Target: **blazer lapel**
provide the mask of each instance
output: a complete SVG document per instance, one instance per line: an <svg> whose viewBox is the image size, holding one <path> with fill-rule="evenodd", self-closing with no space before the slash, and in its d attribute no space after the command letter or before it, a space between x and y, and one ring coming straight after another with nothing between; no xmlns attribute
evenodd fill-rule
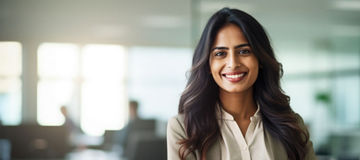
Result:
<svg viewBox="0 0 360 160"><path fill-rule="evenodd" d="M207 156L206 154L207 159L212 160L220 160L222 159L221 148L221 138L218 138L207 152Z"/></svg>
<svg viewBox="0 0 360 160"><path fill-rule="evenodd" d="M277 160L281 159L282 160L286 160L287 158L287 154L285 149L282 144L279 140L272 137L269 132L266 131L266 129L264 129L264 139L265 143L268 153L269 157L270 155L272 160Z"/></svg>

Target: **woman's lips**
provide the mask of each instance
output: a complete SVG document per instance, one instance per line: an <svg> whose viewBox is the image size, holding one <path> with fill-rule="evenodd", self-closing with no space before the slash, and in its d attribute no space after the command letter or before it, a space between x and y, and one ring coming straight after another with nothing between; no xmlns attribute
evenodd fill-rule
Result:
<svg viewBox="0 0 360 160"><path fill-rule="evenodd" d="M239 72L235 73L226 73L221 75L226 79L231 82L238 82L242 80L247 74L247 72Z"/></svg>

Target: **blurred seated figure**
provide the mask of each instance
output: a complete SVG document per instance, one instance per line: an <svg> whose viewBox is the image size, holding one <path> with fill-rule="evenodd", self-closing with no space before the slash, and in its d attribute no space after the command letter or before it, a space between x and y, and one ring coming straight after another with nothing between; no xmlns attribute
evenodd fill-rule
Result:
<svg viewBox="0 0 360 160"><path fill-rule="evenodd" d="M127 125L122 129L118 131L115 134L115 145L119 146L121 151L121 155L124 157L128 157L128 153L133 151L129 150L129 146L131 146L131 143L135 143L133 141L137 135L141 134L142 133L146 133L146 135L150 135L155 136L155 120L153 119L141 119L138 114L138 102L133 100L129 102L129 121Z"/></svg>
<svg viewBox="0 0 360 160"><path fill-rule="evenodd" d="M66 128L68 140L70 146L76 148L83 148L84 146L80 144L78 139L84 134L79 126L74 123L74 122L70 116L68 112L67 106L63 105L60 107L60 111L62 115L63 115L65 120L63 126Z"/></svg>
<svg viewBox="0 0 360 160"><path fill-rule="evenodd" d="M64 125L70 132L73 132L82 133L82 129L81 131L80 127L78 127L70 117L68 113L67 107L64 105L60 107L60 111L62 115L63 115L65 120Z"/></svg>
<svg viewBox="0 0 360 160"><path fill-rule="evenodd" d="M117 137L116 139L118 143L123 149L126 148L127 144L127 141L126 141L128 138L130 130L128 129L130 128L134 125L133 124L134 121L139 119L138 110L138 102L133 100L129 102L129 121L127 125L121 130L118 132Z"/></svg>

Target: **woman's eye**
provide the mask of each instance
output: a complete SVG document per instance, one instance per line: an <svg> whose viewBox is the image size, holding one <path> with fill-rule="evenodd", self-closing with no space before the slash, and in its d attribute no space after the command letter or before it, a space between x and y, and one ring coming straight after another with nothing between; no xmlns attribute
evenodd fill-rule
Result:
<svg viewBox="0 0 360 160"><path fill-rule="evenodd" d="M242 49L244 50L239 50L238 53L241 54L247 54L251 53L251 51L247 49Z"/></svg>
<svg viewBox="0 0 360 160"><path fill-rule="evenodd" d="M217 52L216 51L215 56L222 56L226 54L226 52Z"/></svg>

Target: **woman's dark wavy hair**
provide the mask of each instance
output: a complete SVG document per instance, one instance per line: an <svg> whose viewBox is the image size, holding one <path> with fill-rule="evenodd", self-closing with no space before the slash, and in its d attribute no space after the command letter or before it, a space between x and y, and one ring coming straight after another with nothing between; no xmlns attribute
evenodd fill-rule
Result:
<svg viewBox="0 0 360 160"><path fill-rule="evenodd" d="M202 34L193 56L192 65L187 85L181 96L179 104L179 114L184 114L185 131L188 137L179 142L180 146L179 155L183 160L189 154L194 154L197 149L200 153L201 159L206 159L205 155L209 148L220 135L219 125L216 118L217 103L219 102L219 89L210 73L209 58L210 51L219 30L225 25L230 23L236 25L240 28L247 39L251 47L254 54L258 59L260 67L258 77L253 86L253 97L257 104L259 104L264 127L271 135L282 143L287 153L289 159L297 160L305 158L306 152L306 144L309 138L308 130L303 130L299 125L299 118L297 114L293 112L289 104L290 99L283 91L280 86L280 79L283 73L282 66L276 59L268 37L265 31L259 22L247 13L236 9L223 8L212 16L209 20Z"/></svg>

